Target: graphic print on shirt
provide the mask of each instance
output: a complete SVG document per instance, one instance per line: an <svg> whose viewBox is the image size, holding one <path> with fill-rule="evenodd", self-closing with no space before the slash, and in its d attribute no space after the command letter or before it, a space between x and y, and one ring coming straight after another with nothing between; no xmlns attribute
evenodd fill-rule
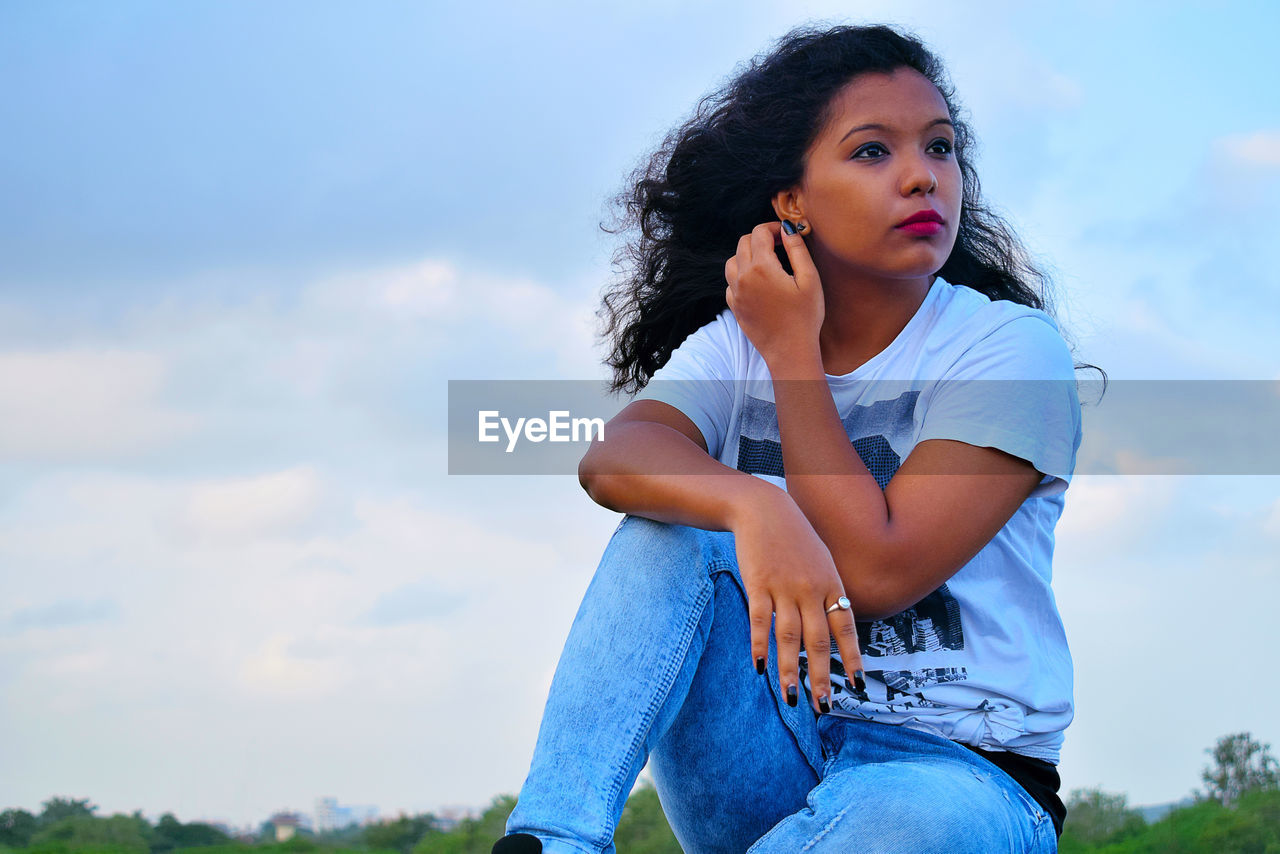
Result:
<svg viewBox="0 0 1280 854"><path fill-rule="evenodd" d="M913 605L888 618L855 624L864 658L888 658L904 655L964 650L964 635L959 604L945 583ZM894 447L909 447L918 391L906 391L894 398L850 407L840 418L853 447L883 490L902 462ZM831 662L832 704L855 714L864 703L874 706L878 711L901 712L914 708L936 706L920 692L931 685L967 680L965 667L941 667L866 671L867 692L857 691L838 658L834 657ZM746 473L784 479L785 475L775 403L746 394L741 416L736 467ZM807 658L802 650L800 663L801 677L807 684Z"/></svg>
<svg viewBox="0 0 1280 854"><path fill-rule="evenodd" d="M893 449L893 444L904 445L910 441L918 390L908 390L893 399L876 401L866 406L854 406L840 418L855 450L883 490L901 463L901 458ZM747 394L741 414L736 469L747 473L784 479L782 451L775 403Z"/></svg>
<svg viewBox="0 0 1280 854"><path fill-rule="evenodd" d="M856 623L860 647L865 657L877 657L946 650L960 650L965 647L959 604L945 583L917 603L893 616L877 621Z"/></svg>

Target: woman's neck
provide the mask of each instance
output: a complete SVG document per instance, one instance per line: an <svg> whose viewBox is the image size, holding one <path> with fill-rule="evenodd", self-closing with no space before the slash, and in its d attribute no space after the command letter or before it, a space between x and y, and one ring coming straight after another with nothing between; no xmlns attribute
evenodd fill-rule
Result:
<svg viewBox="0 0 1280 854"><path fill-rule="evenodd" d="M825 372L832 375L843 375L857 369L890 345L919 309L936 276L929 276L918 279L908 279L847 282L829 287L824 283L825 317L820 334L821 354Z"/></svg>

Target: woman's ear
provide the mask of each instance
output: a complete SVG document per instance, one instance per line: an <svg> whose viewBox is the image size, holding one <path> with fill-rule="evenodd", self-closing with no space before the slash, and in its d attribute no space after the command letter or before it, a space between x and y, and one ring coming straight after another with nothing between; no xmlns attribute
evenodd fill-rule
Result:
<svg viewBox="0 0 1280 854"><path fill-rule="evenodd" d="M798 189L793 188L777 192L772 201L772 206L780 220L791 220L794 224L804 219L803 206Z"/></svg>

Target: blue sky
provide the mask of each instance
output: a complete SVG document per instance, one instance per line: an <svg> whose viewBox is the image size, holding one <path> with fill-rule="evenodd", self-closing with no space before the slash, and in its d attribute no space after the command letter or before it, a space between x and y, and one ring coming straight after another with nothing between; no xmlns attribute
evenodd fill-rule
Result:
<svg viewBox="0 0 1280 854"><path fill-rule="evenodd" d="M615 516L590 504L571 477L464 478L445 474L445 404L448 379L589 379L602 376L591 317L614 244L597 227L627 172L733 67L800 22L889 20L918 32L945 60L979 137L983 190L1057 276L1060 313L1082 358L1123 379L1280 379L1275 333L1274 198L1280 183L1280 107L1266 60L1280 15L1269 3L894 4L819 3L583 4L26 2L0 8L0 583L0 730L21 735L1 748L0 806L35 808L53 794L93 797L104 809L255 822L281 806L307 810L324 794L393 811L478 803L520 786L555 657ZM1076 658L1078 711L1063 757L1064 786L1101 785L1143 803L1177 799L1197 784L1205 746L1237 729L1280 744L1263 657L1280 639L1255 606L1279 593L1280 485L1275 477L1079 477L1060 528L1056 586Z"/></svg>

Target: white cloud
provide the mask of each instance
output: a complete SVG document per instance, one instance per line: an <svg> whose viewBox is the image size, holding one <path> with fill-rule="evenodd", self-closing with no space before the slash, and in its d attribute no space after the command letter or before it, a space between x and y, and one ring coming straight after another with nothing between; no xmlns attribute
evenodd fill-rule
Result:
<svg viewBox="0 0 1280 854"><path fill-rule="evenodd" d="M343 676L336 662L320 658L293 655L288 648L293 639L285 633L274 633L266 639L252 652L243 658L240 672L241 684L252 693L275 697L314 699L331 695L342 687ZM282 601L280 607L288 607L289 601Z"/></svg>
<svg viewBox="0 0 1280 854"><path fill-rule="evenodd" d="M466 489L417 484L410 489L338 479L328 471L290 468L224 479L91 473L52 475L13 495L0 514L0 599L26 614L46 610L71 588L87 603L109 596L120 605L116 617L50 630L0 633L0 666L7 696L23 696L22 704L0 705L0 726L12 732L59 732L61 752L23 770L24 787L78 784L97 793L84 768L110 767L117 753L131 755L151 776L168 772L172 751L205 768L198 809L250 821L261 800L304 806L324 791L351 792L386 809L411 797L422 810L440 803L484 803L497 792L514 790L524 772L553 667L576 606L616 517L591 506L570 478L490 480L474 491L484 510L466 506ZM183 809L173 792L134 784L128 796L149 809ZM258 526L251 507L271 504L274 495L289 509L274 525ZM370 615L409 596L415 619L370 620ZM421 755L456 766L457 773L423 776ZM190 512L194 498L200 520L213 520L202 536L192 535ZM263 759L259 748L268 744L281 764ZM323 525L301 512L314 505Z"/></svg>
<svg viewBox="0 0 1280 854"><path fill-rule="evenodd" d="M109 653L102 649L85 649L53 657L44 663L50 676L68 680L84 677L95 677L110 671L113 662Z"/></svg>
<svg viewBox="0 0 1280 854"><path fill-rule="evenodd" d="M1140 504L1138 500L1145 482L1136 478L1122 478L1111 476L1076 476L1069 486L1063 514L1058 526L1059 538L1086 536L1126 524L1126 513L1139 508Z"/></svg>
<svg viewBox="0 0 1280 854"><path fill-rule="evenodd" d="M484 341L501 354L520 352L524 360L548 353L564 378L593 378L601 371L593 354L596 294L593 289L555 287L529 278L495 275L478 269L461 269L445 259L427 258L407 263L325 277L308 288L300 311L331 329L337 319L348 326L348 332L377 348L406 335L420 338L429 331L432 354L469 349ZM507 378L518 369L509 363Z"/></svg>
<svg viewBox="0 0 1280 854"><path fill-rule="evenodd" d="M1011 37L1000 41L1001 50L994 54L986 50L970 51L970 45L950 51L948 57L961 101L973 109L976 117L984 124L1000 114L1019 113L1030 119L1042 120L1048 113L1073 111L1085 103L1085 90L1079 81L1054 67L1042 56L1024 47L1019 39ZM977 45L989 45L998 39L998 35L984 31L984 37Z"/></svg>
<svg viewBox="0 0 1280 854"><path fill-rule="evenodd" d="M1151 535L1151 527L1164 517L1168 509L1177 500L1183 478L1168 476L1117 475L1076 475L1068 489L1063 514L1056 531L1056 538L1060 544L1059 553L1087 567L1097 556L1111 553L1116 548L1127 547Z"/></svg>
<svg viewBox="0 0 1280 854"><path fill-rule="evenodd" d="M545 611L567 622L590 563L573 543L591 533L577 525L525 534L504 521L520 512L491 499L489 520L429 506L419 497L345 490L310 469L288 470L219 481L108 475L56 476L17 496L9 514L0 518L0 562L12 570L0 584L0 600L12 603L0 657L19 654L26 663L23 685L42 696L43 662L70 656L109 629L111 660L99 668L94 687L103 701L130 683L111 679L145 666L160 684L183 683L195 672L228 696L315 697L342 690L390 701L404 690L403 673L419 670L437 680L457 679L473 665L500 670L511 649L555 654L555 634L521 638L521 627ZM52 621L70 626L55 635L14 632ZM304 524L317 504L331 515L323 527ZM525 604L554 596L560 605L526 614ZM507 676L507 681L538 683L541 673ZM66 601L66 589L83 591L75 601ZM124 603L105 610L102 601Z"/></svg>
<svg viewBox="0 0 1280 854"><path fill-rule="evenodd" d="M365 270L347 271L325 277L309 286L308 297L313 306L325 311L345 313L353 311L374 311L400 315L407 318L444 320L452 316L459 306L460 280L456 266L445 259L426 258L406 263L381 266Z"/></svg>
<svg viewBox="0 0 1280 854"><path fill-rule="evenodd" d="M1269 511L1266 515L1262 524L1262 528L1265 533L1271 536L1280 538L1280 498L1271 507Z"/></svg>
<svg viewBox="0 0 1280 854"><path fill-rule="evenodd" d="M250 477L197 482L189 487L179 523L197 537L246 539L291 529L307 521L320 502L322 486L315 470L308 466Z"/></svg>
<svg viewBox="0 0 1280 854"><path fill-rule="evenodd" d="M410 268L409 275L397 275L382 284L380 296L383 302L394 309L411 311L422 316L440 312L451 307L457 299L457 273L451 264L440 261L427 260Z"/></svg>
<svg viewBox="0 0 1280 854"><path fill-rule="evenodd" d="M0 353L0 459L80 459L136 453L169 441L192 430L196 421L189 415L168 409L159 399L168 378L168 364L161 354L113 349L70 349L50 351Z"/></svg>
<svg viewBox="0 0 1280 854"><path fill-rule="evenodd" d="M1118 475L1171 475L1189 472L1195 470L1190 459L1183 457L1156 457L1148 456L1129 450L1119 450L1114 453L1115 470Z"/></svg>
<svg viewBox="0 0 1280 854"><path fill-rule="evenodd" d="M93 331L93 339L77 342L50 318L39 319L58 348L0 354L0 459L72 465L143 457L205 461L210 471L240 468L247 447L289 444L299 449L298 463L357 438L377 440L380 427L442 432L436 422L422 423L425 396L446 378L485 377L595 378L603 374L594 351L594 292L578 283L557 288L529 278L500 276L458 267L446 259L430 258L320 278L287 300L251 299L230 304L207 304L175 297L126 314L118 329ZM234 508L238 501L215 490L192 498L196 527L245 526L234 514L261 516L267 509ZM256 502L301 499L262 495ZM175 282L173 293L200 292ZM198 457L188 454L184 443L201 448ZM210 274L201 275L202 287L213 288Z"/></svg>
<svg viewBox="0 0 1280 854"><path fill-rule="evenodd" d="M460 593L443 591L433 584L420 583L400 586L381 595L375 602L365 617L367 624L388 626L427 621L449 614L465 600Z"/></svg>
<svg viewBox="0 0 1280 854"><path fill-rule="evenodd" d="M1226 136L1219 138L1215 143L1242 166L1280 167L1280 130L1258 130L1252 133Z"/></svg>
<svg viewBox="0 0 1280 854"><path fill-rule="evenodd" d="M7 626L8 630L18 632L30 629L55 629L112 619L118 616L119 608L116 602L108 598L87 599L75 597L63 597L42 606L24 606L12 611L6 618L0 619L0 631Z"/></svg>

